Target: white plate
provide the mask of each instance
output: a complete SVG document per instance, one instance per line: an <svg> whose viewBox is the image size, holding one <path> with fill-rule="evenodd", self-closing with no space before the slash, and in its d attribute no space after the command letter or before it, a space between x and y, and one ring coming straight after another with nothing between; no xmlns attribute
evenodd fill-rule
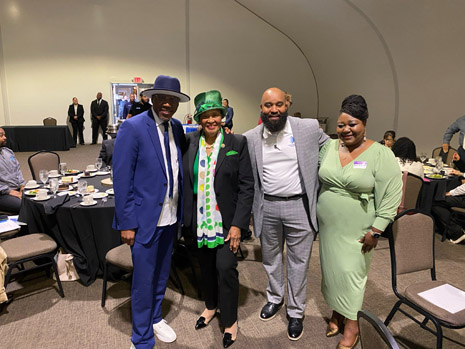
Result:
<svg viewBox="0 0 465 349"><path fill-rule="evenodd" d="M61 174L56 174L58 175L49 175L49 178L57 178L61 177Z"/></svg>
<svg viewBox="0 0 465 349"><path fill-rule="evenodd" d="M66 171L65 174L65 176L76 175L82 171L78 170L75 170L73 169L68 171L72 171L70 172Z"/></svg>
<svg viewBox="0 0 465 349"><path fill-rule="evenodd" d="M114 189L112 188L107 190L106 189L106 193L110 195L114 195Z"/></svg>
<svg viewBox="0 0 465 349"><path fill-rule="evenodd" d="M94 188L94 191L92 192L86 192L86 194L90 194L93 195L94 193L98 193L99 191L99 189Z"/></svg>
<svg viewBox="0 0 465 349"><path fill-rule="evenodd" d="M40 199L36 197L32 198L33 200L38 201L45 201L51 198L50 194L49 196L48 194L47 197L42 199Z"/></svg>
<svg viewBox="0 0 465 349"><path fill-rule="evenodd" d="M25 195L30 196L34 196L38 193L36 192L32 193L33 190L26 190L28 191L24 191Z"/></svg>
<svg viewBox="0 0 465 349"><path fill-rule="evenodd" d="M101 193L93 193L92 196L94 199L100 199L108 196L108 194L104 192L99 192Z"/></svg>
<svg viewBox="0 0 465 349"><path fill-rule="evenodd" d="M64 191L57 193L57 196L63 196L67 194L70 196L72 196L76 195L77 192L72 190L68 191Z"/></svg>
<svg viewBox="0 0 465 349"><path fill-rule="evenodd" d="M24 189L29 190L36 189L40 187L40 185L38 184L34 186L25 186Z"/></svg>
<svg viewBox="0 0 465 349"><path fill-rule="evenodd" d="M90 204L85 204L84 202L80 202L80 205L87 207L88 206L92 206L97 204L97 201L93 200Z"/></svg>
<svg viewBox="0 0 465 349"><path fill-rule="evenodd" d="M111 173L108 171L99 171L95 173L97 174L95 175L100 175L98 176L103 175L108 175Z"/></svg>
<svg viewBox="0 0 465 349"><path fill-rule="evenodd" d="M89 170L85 169L87 170L81 171L84 172L84 171L91 172L95 172L99 171L96 169L92 170Z"/></svg>

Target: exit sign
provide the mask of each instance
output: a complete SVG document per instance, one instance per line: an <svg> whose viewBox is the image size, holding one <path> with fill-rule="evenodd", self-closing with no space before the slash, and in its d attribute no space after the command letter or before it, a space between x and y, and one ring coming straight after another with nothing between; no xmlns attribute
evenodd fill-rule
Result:
<svg viewBox="0 0 465 349"><path fill-rule="evenodd" d="M141 83L143 82L141 77L134 77L133 80L134 83Z"/></svg>

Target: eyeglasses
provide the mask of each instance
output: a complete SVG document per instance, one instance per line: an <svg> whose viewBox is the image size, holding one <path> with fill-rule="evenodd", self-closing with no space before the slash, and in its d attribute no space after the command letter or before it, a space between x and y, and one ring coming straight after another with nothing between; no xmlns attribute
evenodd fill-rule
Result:
<svg viewBox="0 0 465 349"><path fill-rule="evenodd" d="M169 95L164 95L158 94L160 95L155 95L156 99L161 102L166 103L166 102L171 103L179 103L180 99L177 97Z"/></svg>

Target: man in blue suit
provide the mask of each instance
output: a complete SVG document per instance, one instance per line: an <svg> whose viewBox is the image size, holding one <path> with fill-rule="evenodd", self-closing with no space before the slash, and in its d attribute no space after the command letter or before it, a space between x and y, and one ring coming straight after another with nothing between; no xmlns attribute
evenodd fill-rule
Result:
<svg viewBox="0 0 465 349"><path fill-rule="evenodd" d="M180 102L188 102L190 97L180 92L179 80L172 77L160 75L156 79L152 89L144 91L144 95L152 99L152 108L124 122L119 129L113 156L113 177L115 196L115 209L114 228L121 231L122 242L131 245L133 265L133 278L131 294L133 332L131 338L132 344L131 348L153 348L155 343L154 334L163 342L173 342L176 338L176 334L161 316L161 305L169 276L173 241L177 231L177 226L182 216L182 152L185 147L185 140L182 125L178 120L172 118Z"/></svg>

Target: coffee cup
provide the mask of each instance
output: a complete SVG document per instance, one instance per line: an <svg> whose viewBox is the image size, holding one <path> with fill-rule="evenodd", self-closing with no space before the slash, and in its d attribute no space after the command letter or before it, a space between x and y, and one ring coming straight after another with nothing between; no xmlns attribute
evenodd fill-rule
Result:
<svg viewBox="0 0 465 349"><path fill-rule="evenodd" d="M85 195L83 198L83 202L85 205L89 205L93 203L93 196L91 195Z"/></svg>
<svg viewBox="0 0 465 349"><path fill-rule="evenodd" d="M46 189L39 189L36 195L36 198L42 200L46 199L47 198L48 190Z"/></svg>
<svg viewBox="0 0 465 349"><path fill-rule="evenodd" d="M95 165L91 165L93 164L89 165L86 167L86 171L95 171L96 169Z"/></svg>
<svg viewBox="0 0 465 349"><path fill-rule="evenodd" d="M49 173L49 177L54 177L58 176L59 172L58 174L58 170L50 170Z"/></svg>
<svg viewBox="0 0 465 349"><path fill-rule="evenodd" d="M35 187L37 186L37 182L34 180L30 180L26 183L26 187L29 188Z"/></svg>

